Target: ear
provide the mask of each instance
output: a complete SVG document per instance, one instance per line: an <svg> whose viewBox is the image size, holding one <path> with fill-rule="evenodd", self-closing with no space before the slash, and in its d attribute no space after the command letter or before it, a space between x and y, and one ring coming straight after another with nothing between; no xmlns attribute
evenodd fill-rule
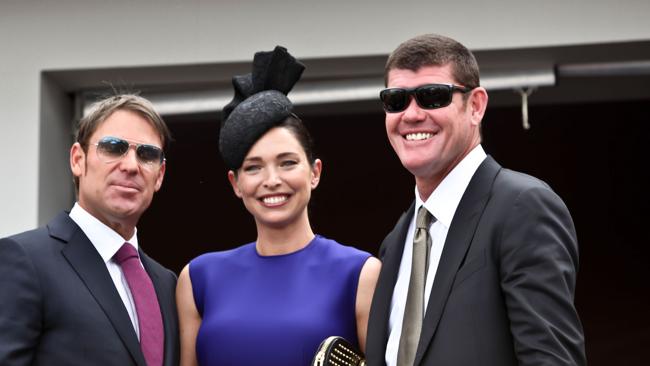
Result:
<svg viewBox="0 0 650 366"><path fill-rule="evenodd" d="M486 89L482 87L478 87L473 89L468 102L470 110L471 116L471 120L472 124L476 126L480 125L486 110L488 102L488 95Z"/></svg>
<svg viewBox="0 0 650 366"><path fill-rule="evenodd" d="M311 174L311 188L312 190L316 188L318 186L322 172L322 162L320 159L316 159L312 165Z"/></svg>
<svg viewBox="0 0 650 366"><path fill-rule="evenodd" d="M162 185L163 180L166 169L166 162L165 159L162 163L160 168L158 172L158 176L156 180L155 187L155 192L158 192Z"/></svg>
<svg viewBox="0 0 650 366"><path fill-rule="evenodd" d="M70 165L71 171L74 176L78 178L84 174L86 163L86 154L81 146L77 141L72 146L70 150Z"/></svg>
<svg viewBox="0 0 650 366"><path fill-rule="evenodd" d="M229 181L232 187L235 194L238 198L242 197L241 191L239 190L237 182L237 178L232 170L229 170L227 176Z"/></svg>

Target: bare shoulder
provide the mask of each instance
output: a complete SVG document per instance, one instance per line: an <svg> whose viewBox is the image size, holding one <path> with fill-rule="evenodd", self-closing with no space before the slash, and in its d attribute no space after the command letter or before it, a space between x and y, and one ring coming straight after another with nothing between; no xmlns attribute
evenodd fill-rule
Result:
<svg viewBox="0 0 650 366"><path fill-rule="evenodd" d="M370 256L366 261L363 266L361 271L360 276L359 282L361 286L368 285L374 288L376 282L380 272L381 268L381 261L375 257Z"/></svg>
<svg viewBox="0 0 650 366"><path fill-rule="evenodd" d="M178 287L187 287L191 288L191 279L189 273L189 264L188 264L184 266L184 267L181 271L178 277Z"/></svg>

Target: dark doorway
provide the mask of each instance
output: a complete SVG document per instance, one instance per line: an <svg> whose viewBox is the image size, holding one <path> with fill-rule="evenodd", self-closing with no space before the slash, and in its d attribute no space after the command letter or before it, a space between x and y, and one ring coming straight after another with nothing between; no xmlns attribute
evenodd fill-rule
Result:
<svg viewBox="0 0 650 366"><path fill-rule="evenodd" d="M483 122L484 149L504 166L530 174L546 181L564 199L572 214L577 228L581 253L576 302L586 333L587 353L590 365L650 365L650 358L644 350L650 342L649 290L650 268L646 263L650 257L650 239L646 225L650 216L647 210L650 206L646 139L650 132L650 121L647 115L648 101L571 105L532 106L529 111L532 128L528 131L522 130L520 107L490 108ZM318 156L324 160L324 173L321 184L313 196L310 213L315 232L354 246L376 253L383 238L412 200L414 183L393 153L385 136L382 113L349 115L303 116L315 139ZM192 258L204 252L227 249L255 240L254 222L230 188L217 147L219 122L217 114L199 116L167 118L175 138L168 154L168 168L163 188L139 225L141 240L146 251L167 266L178 271Z"/></svg>

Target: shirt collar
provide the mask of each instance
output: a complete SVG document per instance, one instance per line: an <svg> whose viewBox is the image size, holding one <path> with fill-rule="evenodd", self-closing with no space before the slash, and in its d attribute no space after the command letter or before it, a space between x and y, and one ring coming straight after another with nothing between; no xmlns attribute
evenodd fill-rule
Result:
<svg viewBox="0 0 650 366"><path fill-rule="evenodd" d="M112 259L112 258L125 242L123 237L89 213L76 202L69 215L72 220L78 225L95 247L105 263ZM132 238L126 241L133 245L138 250L137 229L136 229Z"/></svg>
<svg viewBox="0 0 650 366"><path fill-rule="evenodd" d="M416 214L420 206L424 205L431 214L442 224L447 228L449 228L454 215L460 201L471 179L476 171L487 155L480 144L479 144L453 168L441 182L424 203L421 199L417 187L415 188L416 204Z"/></svg>

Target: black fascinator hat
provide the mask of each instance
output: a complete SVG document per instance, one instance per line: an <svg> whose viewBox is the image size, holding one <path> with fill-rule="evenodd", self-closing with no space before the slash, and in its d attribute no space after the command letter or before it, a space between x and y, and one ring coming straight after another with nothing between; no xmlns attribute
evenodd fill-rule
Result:
<svg viewBox="0 0 650 366"><path fill-rule="evenodd" d="M234 171L240 167L246 155L254 143L269 130L283 121L292 114L293 106L287 95L304 71L305 66L288 53L285 47L276 46L274 50L269 52L257 52L254 57L252 74L234 76L232 80L235 92L234 98L223 110L223 116L219 141L219 150L228 168Z"/></svg>

